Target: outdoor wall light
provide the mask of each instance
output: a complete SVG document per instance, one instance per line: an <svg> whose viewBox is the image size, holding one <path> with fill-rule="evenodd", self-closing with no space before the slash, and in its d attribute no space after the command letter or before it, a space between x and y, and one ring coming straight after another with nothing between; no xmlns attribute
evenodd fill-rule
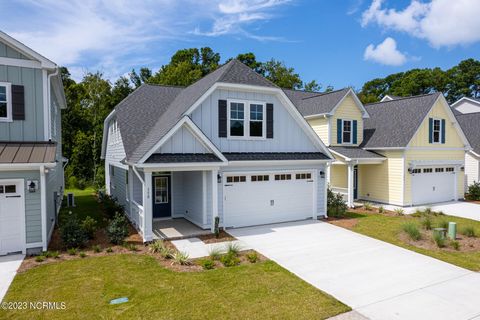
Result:
<svg viewBox="0 0 480 320"><path fill-rule="evenodd" d="M408 173L411 174L412 174L413 170L410 166L408 169Z"/></svg>
<svg viewBox="0 0 480 320"><path fill-rule="evenodd" d="M219 174L217 174L217 183L221 183L222 181L222 176Z"/></svg>
<svg viewBox="0 0 480 320"><path fill-rule="evenodd" d="M38 181L34 180L29 180L31 181L27 181L27 187L29 192L31 193L35 193L38 188Z"/></svg>
<svg viewBox="0 0 480 320"><path fill-rule="evenodd" d="M324 171L321 171L319 172L320 178L325 178L325 172Z"/></svg>

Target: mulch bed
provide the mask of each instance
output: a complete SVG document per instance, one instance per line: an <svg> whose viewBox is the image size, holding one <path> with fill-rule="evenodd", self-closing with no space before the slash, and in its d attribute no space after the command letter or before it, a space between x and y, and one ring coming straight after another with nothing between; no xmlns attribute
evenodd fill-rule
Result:
<svg viewBox="0 0 480 320"><path fill-rule="evenodd" d="M206 244L223 242L227 241L231 241L238 240L223 230L221 230L217 239L214 234L211 234L201 235L197 237L202 240Z"/></svg>
<svg viewBox="0 0 480 320"><path fill-rule="evenodd" d="M439 248L434 241L431 230L421 230L422 239L415 241L411 239L408 235L403 232L399 233L399 239L403 242L410 245L420 248L431 250L457 252L472 252L480 250L480 238L474 237L467 237L458 233L455 240L460 244L459 250L455 250L450 244L450 240L447 238L445 241L445 247Z"/></svg>
<svg viewBox="0 0 480 320"><path fill-rule="evenodd" d="M343 218L338 218L328 217L326 220L327 222L337 226L349 229L353 229L358 223L358 219L356 218L347 218L349 217Z"/></svg>

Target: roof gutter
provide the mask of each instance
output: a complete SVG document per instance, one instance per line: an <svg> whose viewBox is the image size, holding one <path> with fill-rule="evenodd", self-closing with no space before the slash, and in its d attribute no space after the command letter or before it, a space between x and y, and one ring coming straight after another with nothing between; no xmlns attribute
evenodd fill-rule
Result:
<svg viewBox="0 0 480 320"><path fill-rule="evenodd" d="M0 165L0 171L10 171L23 170L21 171L30 170L39 170L42 166L46 168L53 168L58 164L56 163L3 163L1 164Z"/></svg>
<svg viewBox="0 0 480 320"><path fill-rule="evenodd" d="M116 109L113 109L110 114L106 117L104 121L103 132L102 144L101 155L101 159L105 159L106 151L107 135L108 131L108 127L107 125L111 119L115 114L116 113Z"/></svg>

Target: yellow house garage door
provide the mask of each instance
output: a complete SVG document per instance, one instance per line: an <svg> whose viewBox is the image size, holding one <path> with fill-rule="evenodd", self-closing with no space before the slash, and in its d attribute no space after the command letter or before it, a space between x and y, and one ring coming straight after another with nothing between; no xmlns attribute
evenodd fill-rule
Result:
<svg viewBox="0 0 480 320"><path fill-rule="evenodd" d="M418 167L413 169L411 182L412 198L413 205L421 205L428 204L451 201L455 199L455 194L456 176L454 167L438 167L427 166L423 167Z"/></svg>

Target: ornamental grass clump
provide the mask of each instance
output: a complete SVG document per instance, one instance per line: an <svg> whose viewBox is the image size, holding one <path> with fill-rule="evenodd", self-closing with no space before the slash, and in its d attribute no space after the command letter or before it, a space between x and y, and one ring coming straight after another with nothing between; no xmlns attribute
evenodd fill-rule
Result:
<svg viewBox="0 0 480 320"><path fill-rule="evenodd" d="M412 240L417 241L421 239L421 234L416 224L411 222L410 222L402 225L402 229Z"/></svg>
<svg viewBox="0 0 480 320"><path fill-rule="evenodd" d="M423 217L421 221L421 225L423 229L427 230L431 230L433 226L433 222L430 216L426 215L428 216Z"/></svg>

